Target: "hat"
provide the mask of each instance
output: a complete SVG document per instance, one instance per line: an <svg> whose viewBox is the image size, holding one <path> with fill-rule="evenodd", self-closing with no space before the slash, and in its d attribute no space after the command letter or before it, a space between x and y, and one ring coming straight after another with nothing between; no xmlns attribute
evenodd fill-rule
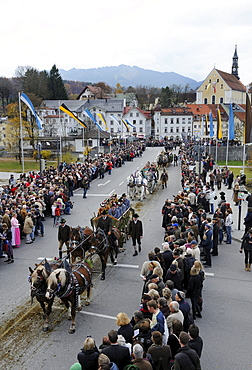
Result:
<svg viewBox="0 0 252 370"><path fill-rule="evenodd" d="M152 274L149 279L149 280L158 278L158 275L156 274Z"/></svg>
<svg viewBox="0 0 252 370"><path fill-rule="evenodd" d="M170 267L170 271L176 271L177 269L177 268L176 264L171 264Z"/></svg>
<svg viewBox="0 0 252 370"><path fill-rule="evenodd" d="M136 212L134 215L133 213L133 218L139 218L139 216Z"/></svg>
<svg viewBox="0 0 252 370"><path fill-rule="evenodd" d="M173 223L172 226L177 227L179 226L178 223Z"/></svg>
<svg viewBox="0 0 252 370"><path fill-rule="evenodd" d="M66 223L66 220L62 218L60 222L61 223Z"/></svg>
<svg viewBox="0 0 252 370"><path fill-rule="evenodd" d="M134 317L139 319L143 319L144 315L143 317L143 312L139 311L135 311L133 315Z"/></svg>
<svg viewBox="0 0 252 370"><path fill-rule="evenodd" d="M185 299L185 293L183 291L179 291L176 293L180 299Z"/></svg>
<svg viewBox="0 0 252 370"><path fill-rule="evenodd" d="M70 370L81 370L82 368L81 364L80 363L77 363L73 364L70 368Z"/></svg>
<svg viewBox="0 0 252 370"><path fill-rule="evenodd" d="M210 229L211 227L211 225L206 223L205 226Z"/></svg>
<svg viewBox="0 0 252 370"><path fill-rule="evenodd" d="M103 210L102 213L102 215L106 215L108 212L105 210Z"/></svg>
<svg viewBox="0 0 252 370"><path fill-rule="evenodd" d="M197 245L199 243L195 240L192 240L190 244L191 245Z"/></svg>
<svg viewBox="0 0 252 370"><path fill-rule="evenodd" d="M122 197L126 197L126 194L124 193L123 192Z"/></svg>
<svg viewBox="0 0 252 370"><path fill-rule="evenodd" d="M225 193L223 191L219 193L220 195L225 196Z"/></svg>

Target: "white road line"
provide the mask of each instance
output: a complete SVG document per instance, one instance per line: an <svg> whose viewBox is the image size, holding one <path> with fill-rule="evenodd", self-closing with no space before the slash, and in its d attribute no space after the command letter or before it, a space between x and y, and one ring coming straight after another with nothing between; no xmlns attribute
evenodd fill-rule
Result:
<svg viewBox="0 0 252 370"><path fill-rule="evenodd" d="M107 318L113 320L117 319L116 318L116 317L106 315L95 313L84 311L79 311L78 314L80 313L86 315L94 316L98 317Z"/></svg>
<svg viewBox="0 0 252 370"><path fill-rule="evenodd" d="M98 188L100 186L104 186L108 184L111 180L108 180L106 183L102 184L98 184Z"/></svg>
<svg viewBox="0 0 252 370"><path fill-rule="evenodd" d="M101 193L97 194L87 192L87 197L93 196L96 197L108 197L112 194L99 194ZM83 194L76 194L73 196L81 196L82 198Z"/></svg>
<svg viewBox="0 0 252 370"><path fill-rule="evenodd" d="M122 264L118 264L114 265L109 263L106 265L116 267L122 267L134 269L138 269L139 267L139 265L134 265Z"/></svg>
<svg viewBox="0 0 252 370"><path fill-rule="evenodd" d="M115 189L113 189L109 194L110 197L115 191Z"/></svg>
<svg viewBox="0 0 252 370"><path fill-rule="evenodd" d="M205 272L205 275L208 276L214 276L214 273L211 273Z"/></svg>
<svg viewBox="0 0 252 370"><path fill-rule="evenodd" d="M125 182L123 181L118 185L120 186Z"/></svg>

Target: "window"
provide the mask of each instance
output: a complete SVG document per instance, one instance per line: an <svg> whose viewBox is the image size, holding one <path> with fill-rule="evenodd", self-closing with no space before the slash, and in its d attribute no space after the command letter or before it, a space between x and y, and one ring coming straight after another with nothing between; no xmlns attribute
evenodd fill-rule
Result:
<svg viewBox="0 0 252 370"><path fill-rule="evenodd" d="M174 122L174 119L172 117L171 119L171 124L175 123Z"/></svg>
<svg viewBox="0 0 252 370"><path fill-rule="evenodd" d="M183 132L185 132L185 128L183 126L182 131Z"/></svg>
<svg viewBox="0 0 252 370"><path fill-rule="evenodd" d="M121 117L121 114L118 114L118 117Z"/></svg>
<svg viewBox="0 0 252 370"><path fill-rule="evenodd" d="M205 85L205 90L207 90L207 85Z"/></svg>
<svg viewBox="0 0 252 370"><path fill-rule="evenodd" d="M206 98L204 98L204 104L208 104L208 99Z"/></svg>
<svg viewBox="0 0 252 370"><path fill-rule="evenodd" d="M217 84L219 81L219 79L217 79Z"/></svg>
<svg viewBox="0 0 252 370"><path fill-rule="evenodd" d="M167 128L165 128L164 131L166 134L168 132Z"/></svg>
<svg viewBox="0 0 252 370"><path fill-rule="evenodd" d="M159 128L157 128L157 133L159 133Z"/></svg>
<svg viewBox="0 0 252 370"><path fill-rule="evenodd" d="M137 121L136 123L136 120L133 120L133 125L136 125Z"/></svg>
<svg viewBox="0 0 252 370"><path fill-rule="evenodd" d="M136 127L133 127L133 132L136 132Z"/></svg>
<svg viewBox="0 0 252 370"><path fill-rule="evenodd" d="M141 126L143 124L143 120L140 120L139 123Z"/></svg>
<svg viewBox="0 0 252 370"><path fill-rule="evenodd" d="M110 126L113 126L114 124L114 122L112 121L110 121Z"/></svg>
<svg viewBox="0 0 252 370"><path fill-rule="evenodd" d="M180 122L179 118L177 118L176 123L179 124Z"/></svg>
<svg viewBox="0 0 252 370"><path fill-rule="evenodd" d="M137 117L139 117L139 113L137 111L136 116Z"/></svg>
<svg viewBox="0 0 252 370"><path fill-rule="evenodd" d="M211 79L209 79L209 83L211 83Z"/></svg>
<svg viewBox="0 0 252 370"><path fill-rule="evenodd" d="M111 134L112 133L114 132L114 128L112 127L110 130Z"/></svg>
<svg viewBox="0 0 252 370"><path fill-rule="evenodd" d="M179 128L176 128L176 132L179 133Z"/></svg>
<svg viewBox="0 0 252 370"><path fill-rule="evenodd" d="M170 132L173 133L173 128L170 128Z"/></svg>
<svg viewBox="0 0 252 370"><path fill-rule="evenodd" d="M139 129L139 132L143 133L141 132L143 132L143 128L141 126Z"/></svg>
<svg viewBox="0 0 252 370"><path fill-rule="evenodd" d="M130 117L133 117L133 113L130 113Z"/></svg>
<svg viewBox="0 0 252 370"><path fill-rule="evenodd" d="M189 126L188 128L188 132L191 132L191 128Z"/></svg>
<svg viewBox="0 0 252 370"><path fill-rule="evenodd" d="M165 118L165 122L163 123L167 124L168 122L167 118Z"/></svg>
<svg viewBox="0 0 252 370"><path fill-rule="evenodd" d="M222 85L221 83L220 88L223 89L223 84Z"/></svg>
<svg viewBox="0 0 252 370"><path fill-rule="evenodd" d="M215 95L213 95L212 98L212 104L215 104Z"/></svg>
<svg viewBox="0 0 252 370"><path fill-rule="evenodd" d="M220 104L224 103L223 102L223 97L221 97L220 100Z"/></svg>

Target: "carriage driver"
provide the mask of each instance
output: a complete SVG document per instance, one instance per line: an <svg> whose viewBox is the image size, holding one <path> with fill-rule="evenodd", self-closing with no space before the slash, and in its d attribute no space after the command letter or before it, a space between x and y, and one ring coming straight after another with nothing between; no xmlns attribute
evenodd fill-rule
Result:
<svg viewBox="0 0 252 370"><path fill-rule="evenodd" d="M118 241L116 239L115 235L113 234L112 227L112 218L108 216L108 211L104 210L102 212L102 216L98 218L97 229L99 228L103 230L108 237L108 238L111 242L117 249L118 245Z"/></svg>
<svg viewBox="0 0 252 370"><path fill-rule="evenodd" d="M70 226L66 225L66 221L65 219L61 219L59 228L58 229L58 236L59 246L58 244L59 250L59 259L62 259L62 250L63 244L65 244L67 248L67 254L69 254L70 250L69 251L70 235Z"/></svg>

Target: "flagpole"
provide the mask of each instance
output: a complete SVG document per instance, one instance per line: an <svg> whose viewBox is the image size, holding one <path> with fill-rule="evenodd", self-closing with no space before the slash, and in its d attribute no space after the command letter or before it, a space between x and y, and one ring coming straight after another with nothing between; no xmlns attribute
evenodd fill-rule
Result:
<svg viewBox="0 0 252 370"><path fill-rule="evenodd" d="M246 173L244 172L245 170L245 163L246 149L246 145L244 141L243 148L243 173Z"/></svg>
<svg viewBox="0 0 252 370"><path fill-rule="evenodd" d="M21 106L21 102L20 97L21 93L20 92L18 93L19 99L19 106L20 122L20 137L21 153L22 169L23 174L25 172L24 169L24 159L23 142L23 136L22 119Z"/></svg>
<svg viewBox="0 0 252 370"><path fill-rule="evenodd" d="M227 143L226 158L226 167L228 163L228 159L229 145L229 126L228 129Z"/></svg>
<svg viewBox="0 0 252 370"><path fill-rule="evenodd" d="M217 161L218 157L217 159L218 151L218 137L216 134L216 146L215 150L216 148L215 158L215 162L217 165Z"/></svg>
<svg viewBox="0 0 252 370"><path fill-rule="evenodd" d="M62 162L62 126L64 125L64 121L61 126L61 123L60 126L60 130L61 128L59 137L60 139L60 149L59 147L60 153L60 162ZM59 102L59 124L60 122L60 108L61 104L60 103L60 99Z"/></svg>

